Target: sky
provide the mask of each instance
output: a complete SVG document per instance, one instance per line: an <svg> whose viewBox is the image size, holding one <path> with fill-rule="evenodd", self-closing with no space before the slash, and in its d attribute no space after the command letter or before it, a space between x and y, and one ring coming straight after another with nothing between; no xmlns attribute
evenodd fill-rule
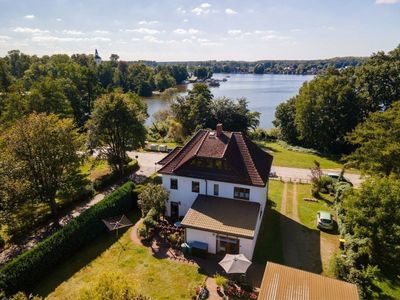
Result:
<svg viewBox="0 0 400 300"><path fill-rule="evenodd" d="M117 54L124 60L186 61L191 60L241 60L252 61L266 59L314 59L344 56L366 56L378 51L389 51L400 44L400 0L267 0L261 1L245 0L206 0L202 1L160 0L135 1L131 0L88 0L84 1L64 0L0 0L0 56L5 56L10 49L18 49L27 54L46 55L57 53L93 53L96 47L103 59L108 59L111 53Z"/></svg>

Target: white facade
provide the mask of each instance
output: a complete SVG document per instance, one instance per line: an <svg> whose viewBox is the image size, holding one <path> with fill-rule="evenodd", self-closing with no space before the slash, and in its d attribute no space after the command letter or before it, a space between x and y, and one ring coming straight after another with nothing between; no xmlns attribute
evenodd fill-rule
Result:
<svg viewBox="0 0 400 300"><path fill-rule="evenodd" d="M168 175L163 174L162 179L164 188L170 192L169 199L166 205L166 215L171 217L171 202L178 202L179 212L179 216L183 217L191 207L199 194L229 198L233 201L250 201L260 203L260 209L255 230L254 239L249 239L238 237L231 237L239 240L239 253L243 253L247 257L251 259L253 255L254 250L258 234L264 213L264 209L267 201L267 187L259 187L225 182L202 179L178 176ZM200 241L208 244L208 252L214 254L217 252L217 233L209 232L196 229L186 228L186 242ZM250 189L249 200L238 200L234 199L234 187ZM192 191L192 182L199 182L199 193ZM177 179L177 189L171 189L171 179ZM214 185L218 184L218 195L214 195Z"/></svg>
<svg viewBox="0 0 400 300"><path fill-rule="evenodd" d="M208 244L208 252L212 254L217 254L217 238L218 234L216 233L205 231L195 229L187 228L186 231L186 242L200 241ZM253 255L255 245L256 237L254 240L238 237L231 236L227 236L228 237L234 238L239 240L239 253L244 254L247 258L251 259ZM227 235L223 235L221 236L225 236Z"/></svg>
<svg viewBox="0 0 400 300"><path fill-rule="evenodd" d="M190 208L197 197L200 194L234 199L234 188L236 187L250 189L249 201L260 203L262 212L263 215L266 202L267 192L267 187L260 187L238 184L194 178L168 175L163 175L162 177L163 187L170 192L169 199L166 208L166 215L170 217L170 201L179 203L179 215L184 216ZM199 182L200 188L199 193L195 192L192 192L192 182ZM170 189L171 179L177 179L177 189ZM219 188L219 194L214 196L214 184L218 184Z"/></svg>

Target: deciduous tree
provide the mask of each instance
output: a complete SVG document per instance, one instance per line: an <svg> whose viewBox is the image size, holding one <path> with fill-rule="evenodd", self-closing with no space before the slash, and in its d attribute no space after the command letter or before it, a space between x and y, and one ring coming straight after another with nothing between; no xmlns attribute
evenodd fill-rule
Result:
<svg viewBox="0 0 400 300"><path fill-rule="evenodd" d="M145 103L135 94L130 93L124 94L117 92L113 92L102 96L96 100L91 120L88 121L87 126L88 130L89 144L92 149L98 148L102 154L106 157L109 163L116 172L123 175L125 167L129 161L127 154L127 150L133 150L144 145L146 130L144 126L144 122L147 116L147 108Z"/></svg>

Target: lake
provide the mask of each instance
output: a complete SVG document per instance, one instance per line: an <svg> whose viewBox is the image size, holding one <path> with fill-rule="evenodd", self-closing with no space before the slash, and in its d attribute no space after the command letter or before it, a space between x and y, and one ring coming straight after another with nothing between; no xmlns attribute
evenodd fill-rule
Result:
<svg viewBox="0 0 400 300"><path fill-rule="evenodd" d="M292 75L270 74L214 74L213 78L218 79L222 79L229 76L226 82L221 82L219 87L209 87L214 97L220 97L224 96L235 99L243 97L247 98L249 105L249 109L253 111L257 111L261 113L260 120L260 127L267 128L271 128L276 107L281 103L296 95L299 89L304 82L312 79L314 75ZM169 106L170 100L154 96L144 99L148 106L148 112L150 116L146 122L147 125L151 125L152 115L159 110ZM182 87L182 92L178 95L186 95L186 89L192 89L191 84Z"/></svg>

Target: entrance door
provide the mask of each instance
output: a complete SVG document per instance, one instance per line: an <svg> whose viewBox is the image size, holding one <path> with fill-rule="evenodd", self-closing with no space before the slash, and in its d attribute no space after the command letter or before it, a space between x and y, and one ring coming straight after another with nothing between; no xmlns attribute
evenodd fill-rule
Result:
<svg viewBox="0 0 400 300"><path fill-rule="evenodd" d="M239 254L239 239L235 239L221 236L217 236L217 252L223 254Z"/></svg>
<svg viewBox="0 0 400 300"><path fill-rule="evenodd" d="M177 202L171 202L170 205L171 218L174 222L175 221L179 220L179 203Z"/></svg>

